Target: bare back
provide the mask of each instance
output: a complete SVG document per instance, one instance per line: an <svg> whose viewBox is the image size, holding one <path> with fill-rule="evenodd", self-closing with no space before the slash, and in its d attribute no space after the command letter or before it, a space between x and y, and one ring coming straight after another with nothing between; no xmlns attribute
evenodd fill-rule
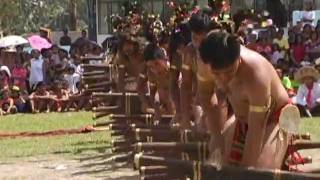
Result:
<svg viewBox="0 0 320 180"><path fill-rule="evenodd" d="M224 88L226 91L229 100L234 110L237 119L243 122L247 123L249 112L249 99L251 94L255 93L260 90L252 88L251 84L255 81L259 81L262 84L267 88L267 95L271 97L271 101L273 105L270 114L272 114L276 111L280 109L288 103L289 98L286 91L281 82L275 70L271 64L263 57L259 54L255 52L242 46L240 55L242 60L237 73L233 80Z"/></svg>

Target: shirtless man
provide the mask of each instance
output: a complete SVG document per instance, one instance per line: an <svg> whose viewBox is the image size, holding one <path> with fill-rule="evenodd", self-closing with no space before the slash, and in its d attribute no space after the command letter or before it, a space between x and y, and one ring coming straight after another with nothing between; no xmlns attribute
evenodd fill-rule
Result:
<svg viewBox="0 0 320 180"><path fill-rule="evenodd" d="M173 101L175 105L176 112L175 117L174 119L175 123L180 123L181 119L181 115L180 92L182 64L182 58L183 50L186 46L186 45L190 43L191 39L191 33L188 27L187 23L186 23L179 25L172 33L170 39L170 43L169 47L168 54L170 61L170 93Z"/></svg>
<svg viewBox="0 0 320 180"><path fill-rule="evenodd" d="M175 112L174 104L170 95L170 82L168 81L170 76L169 65L164 50L155 43L151 43L144 49L144 56L146 68L143 76L142 72L139 81L139 86L145 84L149 81L150 88L150 92L151 99L147 99L146 97L143 97L143 103L148 103L154 107L156 117L160 117L160 115L165 114L174 114Z"/></svg>
<svg viewBox="0 0 320 180"><path fill-rule="evenodd" d="M120 92L125 92L126 90L126 79L131 78L131 82L134 83L138 80L139 74L142 71L143 67L143 52L139 44L138 39L129 34L124 34L120 36L120 44L115 58L115 62L118 66L118 75L117 90ZM135 91L134 88L131 90Z"/></svg>
<svg viewBox="0 0 320 180"><path fill-rule="evenodd" d="M288 145L288 136L285 134L283 139L278 136L279 127L278 122L281 109L287 105L289 101L289 97L272 65L264 58L259 54L240 45L237 37L222 31L214 31L209 33L199 48L202 60L210 69L215 78L217 86L225 91L234 111L236 118L236 125L231 152L223 152L224 157L228 156L229 163L234 165L258 167L261 168L280 168ZM280 139L283 142L279 143Z"/></svg>
<svg viewBox="0 0 320 180"><path fill-rule="evenodd" d="M46 87L44 83L43 82L39 82L36 86L36 88L35 92L32 93L29 97L31 105L32 112L35 113L44 112L42 111L49 112L50 110L50 103L49 97L50 99L50 94L46 89Z"/></svg>
<svg viewBox="0 0 320 180"><path fill-rule="evenodd" d="M201 106L203 113L202 117L199 123L200 129L210 131L211 135L212 135L210 144L211 152L215 151L217 147L224 147L215 145L218 144L223 144L224 138L223 139L221 133L227 118L227 105L226 100L221 93L217 94L214 76L210 73L211 69L203 63L200 59L198 48L201 42L206 36L207 33L212 29L220 28L216 23L206 20L208 17L201 11L192 15L189 21L189 26L191 30L192 42L184 50L181 54L183 59L182 70L181 99L181 108L182 120L181 124L183 128L190 128L191 124L190 123L193 110L195 115L201 114L201 108L199 111L199 105Z"/></svg>

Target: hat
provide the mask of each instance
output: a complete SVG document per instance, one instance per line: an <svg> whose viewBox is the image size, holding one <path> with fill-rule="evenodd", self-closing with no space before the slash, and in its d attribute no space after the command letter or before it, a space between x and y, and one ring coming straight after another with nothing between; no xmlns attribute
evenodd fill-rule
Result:
<svg viewBox="0 0 320 180"><path fill-rule="evenodd" d="M319 58L315 60L315 66L319 66L320 64L320 56Z"/></svg>
<svg viewBox="0 0 320 180"><path fill-rule="evenodd" d="M5 71L9 77L11 77L11 73L8 67L6 66L1 66L0 69L0 71Z"/></svg>
<svg viewBox="0 0 320 180"><path fill-rule="evenodd" d="M320 77L320 75L316 69L311 66L303 66L305 67L301 67L296 73L295 76L295 80L296 80L301 82L303 78L307 77L311 77L315 79L316 80L318 80Z"/></svg>
<svg viewBox="0 0 320 180"><path fill-rule="evenodd" d="M14 91L19 92L20 90L21 89L17 86L13 86L12 89Z"/></svg>

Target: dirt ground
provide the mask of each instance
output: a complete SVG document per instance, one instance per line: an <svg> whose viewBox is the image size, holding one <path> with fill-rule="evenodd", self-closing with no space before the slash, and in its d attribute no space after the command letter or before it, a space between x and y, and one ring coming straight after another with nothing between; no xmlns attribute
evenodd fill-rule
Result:
<svg viewBox="0 0 320 180"><path fill-rule="evenodd" d="M6 162L0 162L0 180L26 180L24 179L40 180L46 179L51 180L64 180L68 179L75 180L93 180L97 179L120 180L139 180L138 172L133 170L132 168L127 165L120 164L110 161L110 155L100 154L98 155L86 154L79 157L67 157L60 154L50 155L43 156L22 158L6 160ZM320 166L320 157L319 150L311 150L302 152L303 157L310 155L312 156L314 162L312 164L300 165L299 169L303 170L306 168L314 168L318 169Z"/></svg>
<svg viewBox="0 0 320 180"><path fill-rule="evenodd" d="M31 157L20 159L12 159L6 162L0 162L0 180L17 180L26 179L39 180L37 179L60 180L68 179L87 180L104 179L113 180L139 180L138 172L134 171L126 165L115 164L114 162L110 162L105 155L98 155L94 156L90 155L84 157L76 158L71 158L65 157L61 155L45 155L47 156Z"/></svg>

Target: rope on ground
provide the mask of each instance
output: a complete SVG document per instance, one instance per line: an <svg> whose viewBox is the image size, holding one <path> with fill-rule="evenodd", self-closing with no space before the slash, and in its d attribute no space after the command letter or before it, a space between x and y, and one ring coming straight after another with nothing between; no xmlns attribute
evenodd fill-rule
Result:
<svg viewBox="0 0 320 180"><path fill-rule="evenodd" d="M91 125L88 125L83 127L74 129L61 129L49 131L41 132L0 132L0 139L5 138L9 138L26 137L33 137L52 136L64 135L79 134L89 133L93 132L98 131L100 130L95 128Z"/></svg>

